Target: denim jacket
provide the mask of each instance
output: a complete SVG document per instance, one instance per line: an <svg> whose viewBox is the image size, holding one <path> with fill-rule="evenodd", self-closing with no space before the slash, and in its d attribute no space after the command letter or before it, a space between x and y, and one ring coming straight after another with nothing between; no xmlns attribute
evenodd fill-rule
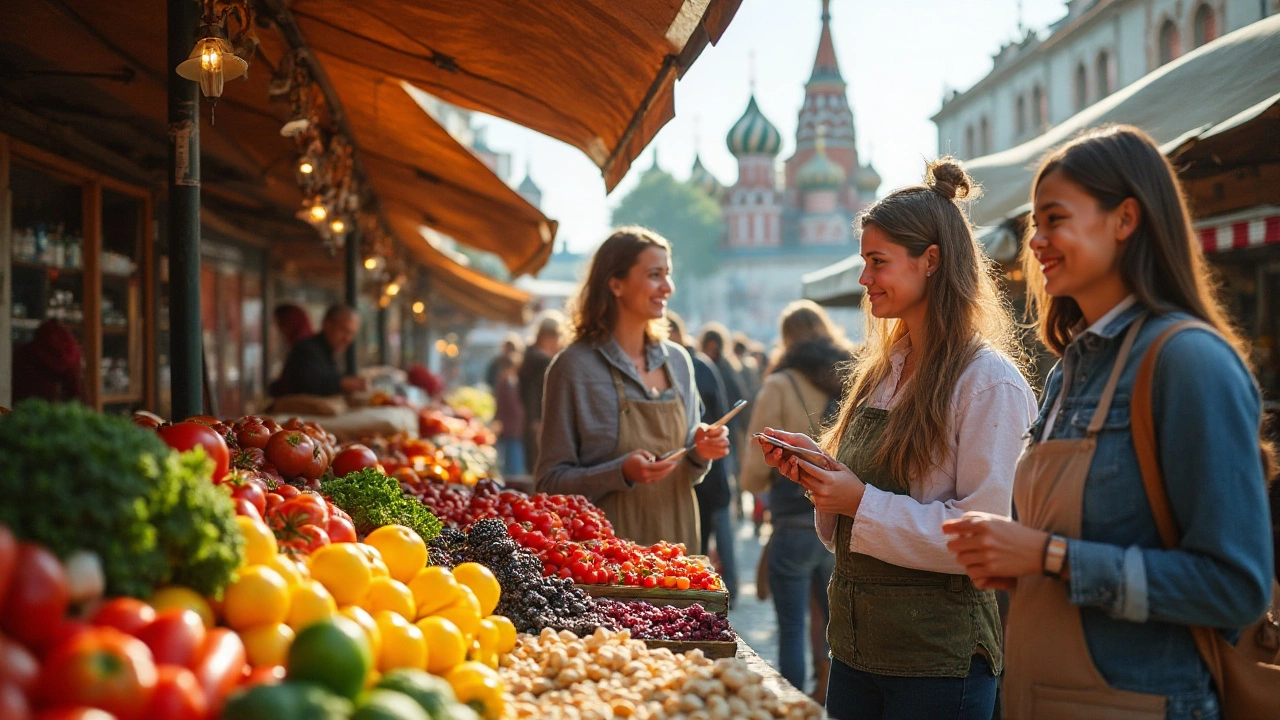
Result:
<svg viewBox="0 0 1280 720"><path fill-rule="evenodd" d="M1249 371L1227 342L1203 330L1184 331L1168 342L1161 353L1153 383L1152 398L1161 468L1181 537L1178 549L1164 550L1143 486L1130 431L1130 399L1138 367L1147 348L1164 329L1189 315L1169 313L1146 319L1119 381L1114 400L1102 429L1084 489L1081 538L1068 540L1069 591L1071 602L1080 608L1085 638L1096 666L1110 685L1122 689L1170 696L1169 718L1213 717L1218 709L1207 669L1199 657L1187 625L1208 625L1233 636L1264 613L1271 587L1272 560L1267 499L1257 441L1261 409L1260 393ZM1048 378L1039 415L1029 434L1037 442L1062 385L1064 368L1075 374L1051 432L1053 439L1083 438L1129 325L1148 310L1136 303L1097 332L1085 332L1075 339Z"/></svg>

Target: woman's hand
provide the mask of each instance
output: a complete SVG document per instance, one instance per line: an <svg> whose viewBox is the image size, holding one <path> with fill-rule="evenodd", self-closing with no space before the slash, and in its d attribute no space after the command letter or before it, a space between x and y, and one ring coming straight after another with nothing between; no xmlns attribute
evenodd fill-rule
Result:
<svg viewBox="0 0 1280 720"><path fill-rule="evenodd" d="M972 511L966 513L959 519L943 522L942 531L951 537L947 544L976 586L982 589L1010 589L1020 576L1041 574L1044 567L1044 550L1049 537L1049 533L1024 526L1006 517L990 513Z"/></svg>
<svg viewBox="0 0 1280 720"><path fill-rule="evenodd" d="M806 494L819 512L855 517L864 494L866 485L845 465L827 456L825 458L827 467L818 467L806 459L793 455L787 461L796 477L796 481L807 489ZM793 474L784 472L789 478Z"/></svg>
<svg viewBox="0 0 1280 720"><path fill-rule="evenodd" d="M782 450L762 439L756 439L762 449L766 463L770 466L776 468L786 477L794 482L799 482L798 475L794 468L787 460L787 454ZM762 430L761 434L776 438L790 445L819 452L823 452L815 441L807 435L800 433L793 433L766 427Z"/></svg>
<svg viewBox="0 0 1280 720"><path fill-rule="evenodd" d="M627 455L622 466L622 472L625 479L636 484L647 484L659 482L669 476L680 460L660 460L651 453L643 450L636 450Z"/></svg>
<svg viewBox="0 0 1280 720"><path fill-rule="evenodd" d="M694 439L694 449L698 456L709 461L719 460L728 455L730 448L728 428L723 426L712 430L706 423L700 423L695 430Z"/></svg>

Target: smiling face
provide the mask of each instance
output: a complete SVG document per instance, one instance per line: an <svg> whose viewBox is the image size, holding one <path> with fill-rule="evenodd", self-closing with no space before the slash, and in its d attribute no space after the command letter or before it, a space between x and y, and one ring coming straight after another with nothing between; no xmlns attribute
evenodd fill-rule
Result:
<svg viewBox="0 0 1280 720"><path fill-rule="evenodd" d="M1045 291L1052 296L1073 298L1082 306L1086 306L1088 297L1121 283L1119 261L1123 243L1137 225L1137 204L1129 198L1112 210L1107 210L1081 186L1060 170L1052 170L1036 184L1033 219L1035 229L1028 245L1045 276Z"/></svg>
<svg viewBox="0 0 1280 720"><path fill-rule="evenodd" d="M862 250L861 254L866 264L858 282L865 287L872 314L881 319L902 318L920 309L926 301L928 276L937 266L939 254L938 245L930 245L920 257L912 257L905 247L891 240L889 235L876 224L868 224L864 227L861 242Z"/></svg>
<svg viewBox="0 0 1280 720"><path fill-rule="evenodd" d="M671 264L668 252L661 247L649 246L639 254L636 261L624 277L609 279L610 289L617 301L619 316L628 315L637 319L652 320L662 318L665 314L667 303L675 288L671 276Z"/></svg>

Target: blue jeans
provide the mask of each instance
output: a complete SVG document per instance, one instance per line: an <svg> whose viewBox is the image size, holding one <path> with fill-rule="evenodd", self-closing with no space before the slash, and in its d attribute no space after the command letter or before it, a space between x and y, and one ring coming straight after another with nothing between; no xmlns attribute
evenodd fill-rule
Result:
<svg viewBox="0 0 1280 720"><path fill-rule="evenodd" d="M519 437L499 437L496 444L500 471L505 476L527 475L523 439Z"/></svg>
<svg viewBox="0 0 1280 720"><path fill-rule="evenodd" d="M872 674L854 669L836 659L832 659L826 702L827 713L834 720L913 720L920 717L935 720L990 720L994 710L996 695L996 679L985 656L973 655L967 678L937 677L901 677Z"/></svg>
<svg viewBox="0 0 1280 720"><path fill-rule="evenodd" d="M736 599L739 591L738 576L735 558L734 534L734 525L730 505L711 511L701 519L704 523L701 528L702 554L707 554L709 549L709 540L714 532L715 544L723 573L722 577L727 591L732 599Z"/></svg>
<svg viewBox="0 0 1280 720"><path fill-rule="evenodd" d="M835 558L821 543L810 519L806 528L801 523L781 522L775 527L769 548L768 573L770 592L774 602L778 626L779 654L779 673L795 687L804 689L807 679L806 640L808 636L808 612L810 605L810 594L816 590L824 612L829 613L826 588L834 568Z"/></svg>

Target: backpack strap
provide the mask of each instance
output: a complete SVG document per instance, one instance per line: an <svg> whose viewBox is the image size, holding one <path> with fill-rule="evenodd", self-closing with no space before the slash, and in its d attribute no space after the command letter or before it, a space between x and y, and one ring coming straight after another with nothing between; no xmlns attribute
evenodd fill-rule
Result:
<svg viewBox="0 0 1280 720"><path fill-rule="evenodd" d="M812 420L812 416L804 400L803 394L798 384L790 370L783 370L782 374L788 379L792 386L804 409L809 428L810 436L816 439L818 434L814 427Z"/></svg>

